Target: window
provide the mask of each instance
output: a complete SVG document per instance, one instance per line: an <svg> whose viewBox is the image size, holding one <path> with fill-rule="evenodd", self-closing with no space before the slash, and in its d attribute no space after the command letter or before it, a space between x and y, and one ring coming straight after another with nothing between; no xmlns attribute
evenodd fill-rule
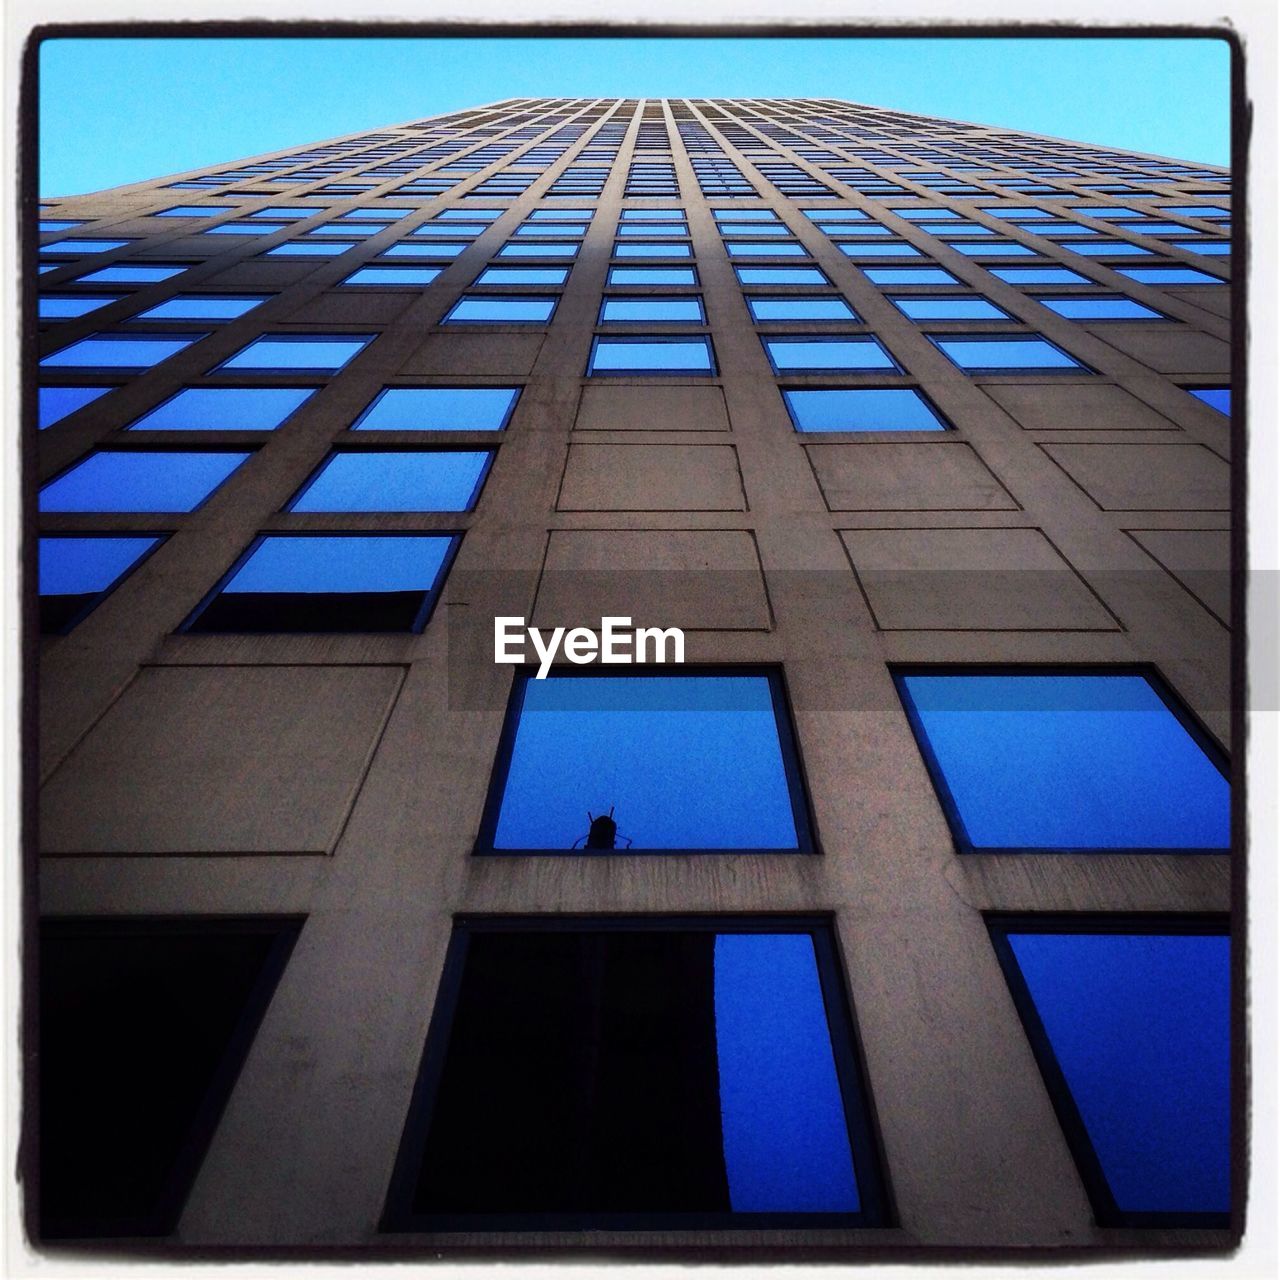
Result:
<svg viewBox="0 0 1280 1280"><path fill-rule="evenodd" d="M755 257L809 257L808 250L798 242L793 241L773 242L729 241L724 245L730 258Z"/></svg>
<svg viewBox="0 0 1280 1280"><path fill-rule="evenodd" d="M670 243L618 242L613 245L613 257L620 258L688 258L693 256L691 244L681 242Z"/></svg>
<svg viewBox="0 0 1280 1280"><path fill-rule="evenodd" d="M271 334L259 338L219 366L219 370L299 371L321 373L337 372L374 340L375 335Z"/></svg>
<svg viewBox="0 0 1280 1280"><path fill-rule="evenodd" d="M288 241L266 251L265 256L330 257L338 256L354 248L356 244L352 241L342 242L320 242Z"/></svg>
<svg viewBox="0 0 1280 1280"><path fill-rule="evenodd" d="M276 221L299 221L327 211L325 206L275 206L256 209L248 214L248 218L255 220Z"/></svg>
<svg viewBox="0 0 1280 1280"><path fill-rule="evenodd" d="M1057 267L1013 267L1009 268L992 268L990 273L1007 283L1018 285L1085 284L1092 283L1087 278L1069 269Z"/></svg>
<svg viewBox="0 0 1280 1280"><path fill-rule="evenodd" d="M1211 205L1200 206L1196 205L1182 205L1180 206L1165 206L1159 211L1163 214L1171 214L1177 216L1204 219L1217 219L1230 217L1229 209Z"/></svg>
<svg viewBox="0 0 1280 1280"><path fill-rule="evenodd" d="M940 220L959 220L961 215L952 210L929 207L911 207L891 208L890 212L903 219L915 222L920 222ZM823 211L820 216L825 219L830 218L833 214ZM986 212L998 212L1000 211L987 209Z"/></svg>
<svg viewBox="0 0 1280 1280"><path fill-rule="evenodd" d="M199 506L251 455L246 452L217 451L213 452L96 450L44 486L40 492L39 510L43 512L188 512Z"/></svg>
<svg viewBox="0 0 1280 1280"><path fill-rule="evenodd" d="M1173 248L1205 256L1230 256L1232 251L1230 243L1226 241L1195 241L1180 240L1171 242Z"/></svg>
<svg viewBox="0 0 1280 1280"><path fill-rule="evenodd" d="M841 321L858 323L859 319L845 300L837 296L783 297L772 298L759 296L748 296L746 300L753 319L758 322L811 321Z"/></svg>
<svg viewBox="0 0 1280 1280"><path fill-rule="evenodd" d="M599 316L600 323L617 322L681 322L699 324L706 322L701 299L695 296L681 297L667 297L657 296L630 298L610 296L604 299Z"/></svg>
<svg viewBox="0 0 1280 1280"><path fill-rule="evenodd" d="M679 675L649 673L621 677L554 672L543 680L517 675L478 850L569 853L586 833L586 814L614 813L620 837L631 840L631 850L813 852L813 846L784 696L777 672L699 673L684 667Z"/></svg>
<svg viewBox="0 0 1280 1280"><path fill-rule="evenodd" d="M645 208L641 209L624 209L621 213L620 217L623 222L648 221L683 221L685 217L685 212L683 208ZM759 216L757 211L753 211L743 216L752 217Z"/></svg>
<svg viewBox="0 0 1280 1280"><path fill-rule="evenodd" d="M1082 256L1104 257L1141 256L1152 256L1152 251L1137 245L1126 242L1104 240L1077 243L1073 242L1064 243L1062 247Z"/></svg>
<svg viewBox="0 0 1280 1280"><path fill-rule="evenodd" d="M416 237L439 237L443 238L470 237L478 236L488 229L488 224L484 223L465 224L453 222L440 225L429 223L424 224L415 229L411 234Z"/></svg>
<svg viewBox="0 0 1280 1280"><path fill-rule="evenodd" d="M717 228L723 237L735 236L774 237L783 238L793 236L791 229L780 222L776 223L718 221ZM639 227L633 230L639 231Z"/></svg>
<svg viewBox="0 0 1280 1280"><path fill-rule="evenodd" d="M106 333L92 336L71 344L41 359L40 366L54 368L116 369L131 371L149 368L188 347L207 334L152 334L144 335Z"/></svg>
<svg viewBox="0 0 1280 1280"><path fill-rule="evenodd" d="M439 1009L451 1011L433 1022L385 1213L391 1231L535 1226L542 1229L877 1225L886 1219L878 1159L835 939L828 923L808 918L632 916L598 920L462 919L455 924Z"/></svg>
<svg viewBox="0 0 1280 1280"><path fill-rule="evenodd" d="M172 298L133 317L134 320L179 321L231 320L245 314L257 306L270 299L270 295L236 297L220 295L187 295Z"/></svg>
<svg viewBox="0 0 1280 1280"><path fill-rule="evenodd" d="M60 220L40 219L38 223L38 233L42 234L65 231L83 225L83 220Z"/></svg>
<svg viewBox="0 0 1280 1280"><path fill-rule="evenodd" d="M38 547L39 628L43 634L61 634L67 632L92 610L126 574L164 539L159 536L54 536L40 537Z"/></svg>
<svg viewBox="0 0 1280 1280"><path fill-rule="evenodd" d="M494 296L475 294L463 296L442 320L442 324L470 323L525 324L545 325L549 323L557 305L558 296Z"/></svg>
<svg viewBox="0 0 1280 1280"><path fill-rule="evenodd" d="M688 227L684 222L662 223L624 223L618 226L616 233L619 237L667 237L680 238L689 236Z"/></svg>
<svg viewBox="0 0 1280 1280"><path fill-rule="evenodd" d="M192 920L68 919L44 922L40 929L39 1002L40 1054L32 1059L41 1098L39 1232L44 1239L162 1236L172 1233L221 1111L300 929L299 921L259 916Z"/></svg>
<svg viewBox="0 0 1280 1280"><path fill-rule="evenodd" d="M740 284L747 285L779 286L786 285L830 285L830 281L821 270L814 266L796 267L749 267L735 266L734 270Z"/></svg>
<svg viewBox="0 0 1280 1280"><path fill-rule="evenodd" d="M440 274L439 268L367 266L359 269L340 283L345 286L420 287L427 285Z"/></svg>
<svg viewBox="0 0 1280 1280"><path fill-rule="evenodd" d="M337 450L319 469L284 509L301 512L337 512L388 511L401 512L470 511L474 506L493 457L493 450Z"/></svg>
<svg viewBox="0 0 1280 1280"><path fill-rule="evenodd" d="M712 374L715 368L710 339L703 337L620 336L616 337L598 337L594 340L587 368L588 375L626 373L677 373L684 372Z"/></svg>
<svg viewBox="0 0 1280 1280"><path fill-rule="evenodd" d="M1090 295L1069 297L1039 297L1034 300L1059 315L1074 320L1166 320L1163 315L1130 299L1117 295Z"/></svg>
<svg viewBox="0 0 1280 1280"><path fill-rule="evenodd" d="M855 261L889 257L898 258L916 258L924 256L920 250L902 241L894 241L861 243L849 242L840 242L838 246L844 254Z"/></svg>
<svg viewBox="0 0 1280 1280"><path fill-rule="evenodd" d="M1194 269L1181 267L1151 267L1143 268L1119 269L1119 274L1142 284L1154 285L1209 284L1223 285L1227 283L1225 280Z"/></svg>
<svg viewBox="0 0 1280 1280"><path fill-rule="evenodd" d="M42 319L58 319L73 318L88 314L119 300L122 295L43 295L38 298L38 316Z"/></svg>
<svg viewBox="0 0 1280 1280"><path fill-rule="evenodd" d="M1227 1226L1230 1206L1231 1030L1230 940L1222 923L1175 917L1030 917L988 919L992 941L1099 1223L1105 1226Z"/></svg>
<svg viewBox="0 0 1280 1280"><path fill-rule="evenodd" d="M379 234L387 229L383 223L358 223L339 220L317 226L303 233L306 236L320 238L333 236L366 238Z"/></svg>
<svg viewBox="0 0 1280 1280"><path fill-rule="evenodd" d="M918 285L959 284L958 280L947 271L936 267L903 267L901 268L869 268L865 270L866 277L873 283L879 285Z"/></svg>
<svg viewBox="0 0 1280 1280"><path fill-rule="evenodd" d="M930 336L930 340L958 367L968 372L995 372L1031 369L1039 371L1060 369L1089 371L1077 361L1046 340L1032 335L1017 334L984 336Z"/></svg>
<svg viewBox="0 0 1280 1280"><path fill-rule="evenodd" d="M563 285L568 278L569 268L555 267L489 267L484 270L474 282L474 286L505 286L509 287L530 286L554 286Z"/></svg>
<svg viewBox="0 0 1280 1280"><path fill-rule="evenodd" d="M115 265L97 270L79 278L79 283L98 284L148 284L161 282L180 274L188 268L178 265L144 265L131 263Z"/></svg>
<svg viewBox="0 0 1280 1280"><path fill-rule="evenodd" d="M412 241L401 241L386 247L378 256L385 258L410 258L416 260L447 260L455 257L469 247L466 242L448 243L416 243Z"/></svg>
<svg viewBox="0 0 1280 1280"><path fill-rule="evenodd" d="M236 430L274 430L316 393L310 388L256 387L200 387L184 389L131 424L129 430Z"/></svg>
<svg viewBox="0 0 1280 1280"><path fill-rule="evenodd" d="M104 252L121 248L132 242L128 240L64 239L39 246L40 254L86 254Z"/></svg>
<svg viewBox="0 0 1280 1280"><path fill-rule="evenodd" d="M1037 256L1037 251L1025 245L1004 241L961 241L957 242L948 242L948 247L954 251L969 257L1000 257Z"/></svg>
<svg viewBox="0 0 1280 1280"><path fill-rule="evenodd" d="M353 424L353 430L497 431L506 427L519 395L519 388L487 387L400 387L384 389Z"/></svg>
<svg viewBox="0 0 1280 1280"><path fill-rule="evenodd" d="M1229 785L1214 749L1152 676L1133 672L1097 673L1080 670L1013 670L995 673L955 670L898 672L898 688L960 851L1094 851L1119 850L1213 851L1228 847L1230 831Z"/></svg>
<svg viewBox="0 0 1280 1280"><path fill-rule="evenodd" d="M254 633L296 632L306 633L419 631L425 626L458 540L457 534L268 534L260 536L183 629L194 631Z"/></svg>
<svg viewBox="0 0 1280 1280"><path fill-rule="evenodd" d="M432 222L451 221L462 221L482 219L486 224L497 219L506 211L502 209L486 208L471 208L464 205L459 207L444 210L434 216Z"/></svg>
<svg viewBox="0 0 1280 1280"><path fill-rule="evenodd" d="M111 391L115 387L69 386L50 386L38 388L38 425L41 430L50 426Z"/></svg>
<svg viewBox="0 0 1280 1280"><path fill-rule="evenodd" d="M651 285L672 286L695 285L699 282L694 268L626 267L610 267L608 275L608 285L630 285L634 286Z"/></svg>
<svg viewBox="0 0 1280 1280"><path fill-rule="evenodd" d="M499 259L544 257L559 258L571 258L576 256L579 246L577 241L556 242L546 241L533 241L531 242L509 242L500 249L495 257Z"/></svg>
<svg viewBox="0 0 1280 1280"><path fill-rule="evenodd" d="M1231 392L1229 387L1207 387L1203 388L1188 388L1191 395L1223 414L1229 416L1231 411Z"/></svg>
<svg viewBox="0 0 1280 1280"><path fill-rule="evenodd" d="M273 234L285 229L287 224L283 222L229 221L205 229L202 234L209 235L235 235L240 236Z"/></svg>
<svg viewBox="0 0 1280 1280"><path fill-rule="evenodd" d="M986 299L975 297L926 297L896 297L890 299L905 315L914 320L1007 320L1011 318L1007 313Z"/></svg>
<svg viewBox="0 0 1280 1280"><path fill-rule="evenodd" d="M896 364L876 339L868 335L855 337L780 338L761 339L775 373L783 372L876 369L898 370Z"/></svg>
<svg viewBox="0 0 1280 1280"><path fill-rule="evenodd" d="M783 398L796 430L804 432L944 430L946 424L920 392L910 388L783 389Z"/></svg>
<svg viewBox="0 0 1280 1280"><path fill-rule="evenodd" d="M736 208L732 209L718 209L713 211L715 219L719 222L726 221L741 221L774 222L779 221L778 215L771 210L759 208ZM837 217L844 216L840 210L825 211L823 216ZM848 217L867 217L859 211L848 211ZM651 211L632 211L638 215L644 213L646 217Z"/></svg>

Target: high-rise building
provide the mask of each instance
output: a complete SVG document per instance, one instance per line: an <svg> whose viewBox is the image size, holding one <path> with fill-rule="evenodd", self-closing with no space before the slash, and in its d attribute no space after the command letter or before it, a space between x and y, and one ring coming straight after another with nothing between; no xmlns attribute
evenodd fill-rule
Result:
<svg viewBox="0 0 1280 1280"><path fill-rule="evenodd" d="M43 200L30 252L32 527L38 529L38 852L39 964L29 964L28 1225L44 1246L384 1250L738 1250L766 1257L926 1248L1227 1249L1243 1229L1242 952L1231 864L1232 638L1231 387L1243 374L1233 334L1229 174L1210 166L832 100L517 99L92 194ZM610 626L616 655L645 663L586 661Z"/></svg>

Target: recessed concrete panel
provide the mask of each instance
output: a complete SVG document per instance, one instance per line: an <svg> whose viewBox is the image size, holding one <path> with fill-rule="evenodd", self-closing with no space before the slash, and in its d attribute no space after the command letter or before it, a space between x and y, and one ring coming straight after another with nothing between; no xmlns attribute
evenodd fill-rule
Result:
<svg viewBox="0 0 1280 1280"><path fill-rule="evenodd" d="M41 794L41 852L59 854L325 853L334 846L402 680L402 668L392 666L146 667L51 777Z"/></svg>
<svg viewBox="0 0 1280 1280"><path fill-rule="evenodd" d="M563 511L719 511L744 509L746 503L734 448L728 445L583 444L571 444L557 507Z"/></svg>
<svg viewBox="0 0 1280 1280"><path fill-rule="evenodd" d="M1230 345L1220 339L1190 329L1151 325L1096 325L1089 328L1094 335L1153 369L1173 373L1227 373L1230 369Z"/></svg>
<svg viewBox="0 0 1280 1280"><path fill-rule="evenodd" d="M840 533L880 630L1115 630L1118 624L1038 529L935 529L845 530Z"/></svg>
<svg viewBox="0 0 1280 1280"><path fill-rule="evenodd" d="M1070 385L984 384L982 390L1004 408L1024 428L1036 430L1177 430L1177 425L1118 386L1103 384L1094 385L1075 383Z"/></svg>
<svg viewBox="0 0 1280 1280"><path fill-rule="evenodd" d="M728 431L729 423L722 390L717 386L638 386L590 385L584 388L575 424L576 430L617 430Z"/></svg>
<svg viewBox="0 0 1280 1280"><path fill-rule="evenodd" d="M304 303L284 318L291 322L353 324L390 322L422 295L414 290L369 292L353 290L349 292L323 294Z"/></svg>
<svg viewBox="0 0 1280 1280"><path fill-rule="evenodd" d="M1224 624L1229 624L1231 615L1230 533L1225 530L1133 530L1130 534L1146 551Z"/></svg>
<svg viewBox="0 0 1280 1280"><path fill-rule="evenodd" d="M683 629L768 629L770 616L758 554L750 532L738 530L553 530L534 610L534 623L540 626L594 626L601 616L630 616L637 626L677 626Z"/></svg>
<svg viewBox="0 0 1280 1280"><path fill-rule="evenodd" d="M1167 291L1168 296L1190 303L1203 309L1225 317L1230 317L1232 312L1230 288L1223 286L1196 286L1179 290L1173 289Z"/></svg>
<svg viewBox="0 0 1280 1280"><path fill-rule="evenodd" d="M501 333L443 333L431 335L403 365L400 372L406 374L465 376L521 376L530 373L543 341L545 334Z"/></svg>
<svg viewBox="0 0 1280 1280"><path fill-rule="evenodd" d="M1228 510L1230 505L1229 465L1206 447L1195 444L1152 444L1066 443L1041 446L1103 510Z"/></svg>
<svg viewBox="0 0 1280 1280"><path fill-rule="evenodd" d="M968 443L869 443L809 445L808 452L829 509L836 511L909 510L1014 510L1018 506Z"/></svg>
<svg viewBox="0 0 1280 1280"><path fill-rule="evenodd" d="M315 270L315 262L291 262L280 260L262 259L237 263L210 277L207 283L211 286L281 290L289 287Z"/></svg>

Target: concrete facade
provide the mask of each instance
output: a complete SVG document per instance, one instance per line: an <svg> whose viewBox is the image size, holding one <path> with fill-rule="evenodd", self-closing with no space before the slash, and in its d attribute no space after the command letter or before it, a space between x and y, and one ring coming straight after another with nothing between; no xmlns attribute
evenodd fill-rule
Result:
<svg viewBox="0 0 1280 1280"><path fill-rule="evenodd" d="M1233 381L1229 259L1173 246L1173 239L1223 245L1220 220L1171 210L1229 208L1229 175L1148 156L827 100L517 100L310 146L340 149L340 162L286 153L42 204L42 217L83 223L45 236L127 240L91 257L50 256L41 295L120 294L118 302L40 329L41 356L102 331L209 334L140 374L41 368L40 383L114 388L38 435L37 478L42 485L96 449L239 447L253 456L190 514L42 514L41 533L163 532L169 537L72 630L38 641L39 909L46 916L295 915L306 920L191 1187L170 1248L583 1249L579 1233L391 1234L379 1229L455 916L816 913L833 919L893 1208L892 1225L870 1228L593 1233L589 1248L847 1252L917 1248L1226 1249L1237 1231L1098 1227L988 936L983 913L1230 913L1231 860L1206 854L959 855L892 680L895 663L1151 665L1224 751L1239 739L1232 721L1230 419L1188 392ZM581 626L614 612L687 631L689 663L778 665L784 672L820 856L473 857L513 675L491 661L494 615ZM260 532L313 531L462 531L461 546L422 634L195 634L178 629ZM474 512L318 515L281 510L332 448L373 446L494 448L494 462ZM505 431L362 432L350 428L383 387L520 386L520 398ZM185 386L312 386L319 390L277 431L126 431ZM778 388L920 388L950 430L807 433L795 430ZM471 288L518 226L549 207L594 211L564 286ZM502 210L425 288L342 284L383 250L447 208ZM693 258L653 264L697 266L696 286L608 284L613 244L622 209L684 208ZM710 336L714 374L586 377L594 337L657 332ZM264 333L377 335L335 376L216 372L218 365ZM875 334L898 369L774 374L761 336ZM963 373L928 337L1040 334L1083 368ZM332 259L263 256L346 211L380 205L411 209ZM713 210L773 210L805 256L730 258ZM920 256L858 261L805 214L860 208ZM462 294L559 296L548 325L442 325ZM701 296L706 324L599 324L601 296ZM130 320L138 312L190 293L267 296L225 324ZM858 322L753 323L744 296L846 298ZM903 215L950 210L1011 245L1006 256L973 258ZM1068 320L1036 299L1120 294L1161 314L1152 322ZM985 297L1009 319L913 321L890 299ZM315 212L266 235L205 235L207 228L285 204ZM182 265L181 274L142 287L81 283L91 269L149 263ZM628 168L637 156L673 166L678 195L626 195ZM828 284L746 284L734 269L814 265ZM710 155L734 165L751 194L717 195L694 171ZM1048 236L989 211L1030 208L1087 229ZM599 196L547 195L570 167L605 170ZM1120 274L1134 267L1191 267L1212 281L1158 285ZM954 284L875 283L879 269L940 266ZM827 193L789 195L759 169L789 164ZM1079 283L1017 283L996 270L1066 267ZM1149 251L1136 257L1079 255L1070 246L1101 237ZM1117 209L1151 215L1183 232L1116 231ZM491 196L484 184L511 172L532 178L523 194ZM512 149L468 172L456 158L495 144ZM616 124L617 157L592 158L596 132ZM404 194L405 184L443 172L442 195ZM202 220L152 216L182 204L214 206ZM541 143L562 153L520 164ZM440 145L436 159L393 160Z"/></svg>

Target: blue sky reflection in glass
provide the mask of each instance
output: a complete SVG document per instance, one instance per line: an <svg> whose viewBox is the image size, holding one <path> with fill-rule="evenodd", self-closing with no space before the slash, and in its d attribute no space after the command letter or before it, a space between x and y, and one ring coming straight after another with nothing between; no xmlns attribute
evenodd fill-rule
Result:
<svg viewBox="0 0 1280 1280"><path fill-rule="evenodd" d="M631 839L635 849L798 849L798 840L769 679L763 676L709 676L575 677L550 675L546 680L527 679L494 837L495 849L569 849L587 828L587 813L607 812L613 805L621 834Z"/></svg>

